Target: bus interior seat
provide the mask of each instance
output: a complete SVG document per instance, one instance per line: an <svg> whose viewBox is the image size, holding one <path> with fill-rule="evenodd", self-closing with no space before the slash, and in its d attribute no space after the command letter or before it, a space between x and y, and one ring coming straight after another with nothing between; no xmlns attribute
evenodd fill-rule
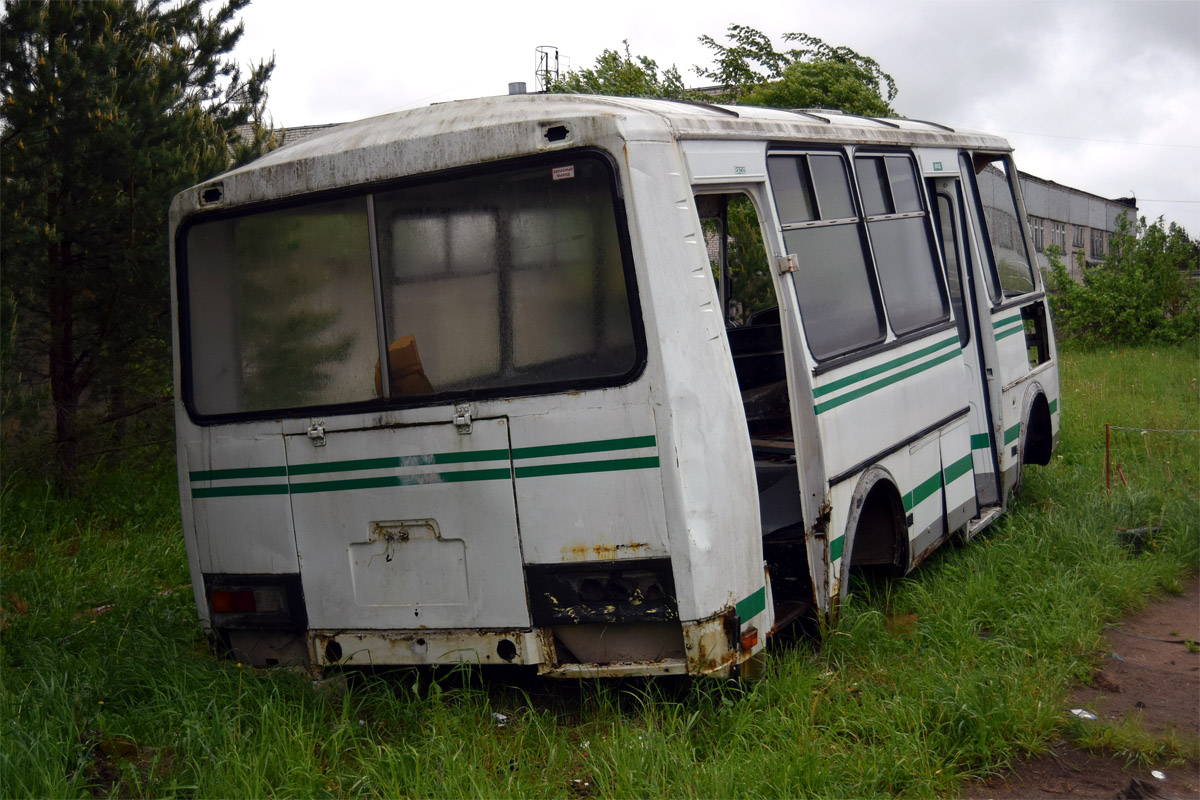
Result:
<svg viewBox="0 0 1200 800"><path fill-rule="evenodd" d="M391 396L396 397L431 394L435 391L424 372L414 335L405 335L394 340L388 347L388 354ZM380 364L377 360L374 375L375 390L378 397L383 395Z"/></svg>

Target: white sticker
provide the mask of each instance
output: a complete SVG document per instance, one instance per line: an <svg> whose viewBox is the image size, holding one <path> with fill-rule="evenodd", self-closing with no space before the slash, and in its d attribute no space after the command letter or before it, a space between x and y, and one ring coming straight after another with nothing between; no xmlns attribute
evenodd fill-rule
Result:
<svg viewBox="0 0 1200 800"><path fill-rule="evenodd" d="M573 166L558 167L552 168L552 179L555 181L574 178L575 176L575 167Z"/></svg>

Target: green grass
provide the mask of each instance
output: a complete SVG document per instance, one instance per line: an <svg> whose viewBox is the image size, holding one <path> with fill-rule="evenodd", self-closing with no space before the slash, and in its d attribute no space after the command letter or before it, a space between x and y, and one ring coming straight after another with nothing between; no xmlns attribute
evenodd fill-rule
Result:
<svg viewBox="0 0 1200 800"><path fill-rule="evenodd" d="M62 501L17 476L9 476L3 494L0 601L0 796L462 796L588 797L951 796L966 778L986 776L1063 735L1135 759L1175 758L1184 751L1167 739L1146 736L1133 724L1085 727L1066 715L1065 696L1090 670L1106 624L1183 585L1200 563L1200 447L1195 436L1114 437L1114 453L1131 486L1103 489L1104 424L1172 429L1198 428L1197 357L1191 349L1069 353L1062 364L1064 436L1052 466L1028 469L1021 498L1010 514L966 547L945 547L905 580L854 585L844 613L819 647L807 643L771 650L766 679L734 688L714 681L545 682L471 671L352 674L344 692L337 681L318 689L300 672L249 669L210 655L197 627L180 531L173 463L125 463L98 472L80 500ZM1151 528L1135 547L1122 543L1118 528Z"/></svg>
<svg viewBox="0 0 1200 800"><path fill-rule="evenodd" d="M1191 735L1179 733L1171 729L1159 736L1145 731L1140 711L1129 715L1114 723L1097 724L1074 719L1066 726L1069 737L1079 747L1096 752L1112 754L1124 759L1127 764L1145 766L1165 764L1179 764L1185 761L1200 758L1200 745Z"/></svg>

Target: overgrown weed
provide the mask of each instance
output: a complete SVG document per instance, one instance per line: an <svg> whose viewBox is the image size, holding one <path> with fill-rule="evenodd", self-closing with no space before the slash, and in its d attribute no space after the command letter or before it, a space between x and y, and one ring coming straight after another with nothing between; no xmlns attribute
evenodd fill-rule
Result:
<svg viewBox="0 0 1200 800"><path fill-rule="evenodd" d="M1140 711L1136 711L1115 722L1071 720L1066 727L1067 737L1078 747L1095 752L1110 753L1125 759L1127 765L1149 766L1154 765L1177 765L1200 758L1200 744L1190 737L1169 728L1159 735L1147 731Z"/></svg>
<svg viewBox="0 0 1200 800"><path fill-rule="evenodd" d="M89 477L85 494L61 501L45 486L10 476L2 488L0 623L0 794L27 796L371 796L384 797L875 796L938 797L954 794L963 778L989 775L1066 733L1063 703L1072 685L1088 676L1105 624L1141 607L1161 591L1180 591L1200 560L1199 448L1171 439L1118 451L1131 485L1103 489L1104 422L1171 428L1198 427L1194 352L1159 350L1070 354L1062 364L1064 425L1060 451L1050 467L1028 470L1022 496L1009 514L965 547L943 547L907 579L854 585L841 617L822 637L771 649L765 679L734 688L715 681L554 682L472 669L349 673L344 689L315 689L309 675L280 669L254 670L211 655L198 628L180 529L173 462L114 465ZM1144 741L1122 730L1094 735L1088 745L1152 760L1184 749ZM1146 528L1132 543L1119 532ZM1170 458L1170 476L1155 463Z"/></svg>

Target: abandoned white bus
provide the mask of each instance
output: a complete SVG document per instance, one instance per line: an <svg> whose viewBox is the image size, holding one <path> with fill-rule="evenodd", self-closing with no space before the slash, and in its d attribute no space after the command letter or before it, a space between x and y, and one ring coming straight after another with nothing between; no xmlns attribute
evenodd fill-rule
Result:
<svg viewBox="0 0 1200 800"><path fill-rule="evenodd" d="M323 665L522 664L550 676L742 673L770 636L798 614L831 614L845 595L852 569L908 572L950 535L971 536L1002 512L1027 463L1046 464L1057 439L1059 390L1055 346L1009 146L1002 138L912 120L585 96L512 96L442 104L335 127L180 194L171 209L178 454L183 526L202 625L244 662Z"/></svg>

